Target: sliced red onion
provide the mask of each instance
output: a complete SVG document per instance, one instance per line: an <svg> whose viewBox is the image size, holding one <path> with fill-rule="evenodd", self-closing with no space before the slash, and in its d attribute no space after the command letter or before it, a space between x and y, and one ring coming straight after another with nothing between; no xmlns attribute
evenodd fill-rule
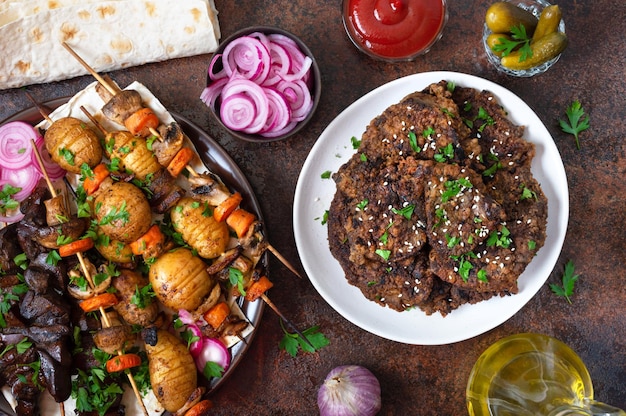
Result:
<svg viewBox="0 0 626 416"><path fill-rule="evenodd" d="M292 119L295 121L302 121L308 114L312 105L312 98L309 90L305 82L301 80L294 81L281 81L275 88L284 95L292 111Z"/></svg>
<svg viewBox="0 0 626 416"><path fill-rule="evenodd" d="M4 212L0 212L0 222L7 223L13 223L21 220L24 216L18 207L14 210L1 210ZM16 185L11 184L6 180L0 178L0 190L4 190L5 184L9 184L14 187ZM10 197L19 202L15 197L16 193Z"/></svg>
<svg viewBox="0 0 626 416"><path fill-rule="evenodd" d="M259 80L260 83L266 78L269 71L270 63L270 57L269 52L263 43L256 39L249 36L245 36L234 40L227 45L224 50L222 56L222 61L226 74L230 76L237 73L246 78L252 80Z"/></svg>
<svg viewBox="0 0 626 416"><path fill-rule="evenodd" d="M211 60L209 65L208 72L209 79L213 80L214 81L228 77L228 75L225 70L223 66L222 65L222 69L216 72L214 70L215 68L215 64L219 62L221 65L221 59L217 59L217 58L221 58L221 54L217 55L215 55Z"/></svg>
<svg viewBox="0 0 626 416"><path fill-rule="evenodd" d="M267 120L260 134L271 133L275 131L282 131L289 123L291 119L291 111L287 102L284 96L272 88L263 88L267 96L269 113Z"/></svg>
<svg viewBox="0 0 626 416"><path fill-rule="evenodd" d="M37 185L42 176L37 168L32 163L20 169L3 169L0 175L0 179L6 183L10 184L16 188L20 188L22 189L11 197L20 202L27 198L30 195Z"/></svg>
<svg viewBox="0 0 626 416"><path fill-rule="evenodd" d="M40 139L36 140L35 143L42 161L45 170L51 180L56 180L60 179L65 176L66 172L63 168L51 159L50 155L45 146L44 138L39 135ZM44 172L42 171L38 161L36 153L32 152L31 162L36 168L39 173L43 176Z"/></svg>
<svg viewBox="0 0 626 416"><path fill-rule="evenodd" d="M31 139L36 140L40 135L34 127L24 122L18 121L13 121L0 126L0 165L5 168L14 169L20 169L30 164L31 160L32 150Z"/></svg>
<svg viewBox="0 0 626 416"><path fill-rule="evenodd" d="M250 134L256 134L263 128L269 112L267 96L261 86L250 80L239 78L231 78L230 82L222 88L222 102L220 110L220 116L226 126L234 130L240 130ZM252 101L255 111L253 119L249 123L245 123L241 113L238 118L229 113L233 111L243 111L243 108L236 106L227 106L229 103L229 97L233 96L240 97L240 94L244 94ZM237 118L242 119L241 123L236 122ZM238 104L243 104L243 102L238 102Z"/></svg>
<svg viewBox="0 0 626 416"><path fill-rule="evenodd" d="M195 362L198 369L202 374L207 363L208 362L213 362L217 364L226 371L230 365L231 359L231 355L228 349L219 339L204 337L203 340L203 347L201 353L195 357Z"/></svg>
<svg viewBox="0 0 626 416"><path fill-rule="evenodd" d="M235 39L224 48L224 52L213 56L209 66L209 84L203 91L200 98L209 107L217 110L224 125L233 130L269 137L276 137L289 132L310 113L313 107L313 101L308 84L313 60L302 52L295 41L287 36L279 34L266 35L258 31L249 35ZM221 62L223 70L214 72Z"/></svg>

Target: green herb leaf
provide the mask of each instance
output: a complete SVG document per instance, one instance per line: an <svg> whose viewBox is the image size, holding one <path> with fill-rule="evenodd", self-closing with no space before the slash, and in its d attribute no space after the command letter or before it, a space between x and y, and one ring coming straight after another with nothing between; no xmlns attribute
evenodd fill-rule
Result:
<svg viewBox="0 0 626 416"><path fill-rule="evenodd" d="M321 178L323 179L327 179L331 178L331 171L328 170L326 171L321 174Z"/></svg>
<svg viewBox="0 0 626 416"><path fill-rule="evenodd" d="M501 52L501 56L507 56L514 50L519 48L520 53L520 57L519 61L522 62L533 56L532 48L530 48L530 43L531 39L527 34L524 24L519 24L521 25L511 27L512 40L504 37L498 38L498 42L491 48L496 52Z"/></svg>
<svg viewBox="0 0 626 416"><path fill-rule="evenodd" d="M577 99L566 109L566 114L568 118L567 121L560 119L559 122L561 129L565 132L574 135L577 149L580 149L579 134L590 127L589 118L586 114L581 104Z"/></svg>
<svg viewBox="0 0 626 416"><path fill-rule="evenodd" d="M241 296L245 296L246 292L243 284L244 280L244 276L242 272L234 267L229 267L229 280L232 286L237 288Z"/></svg>
<svg viewBox="0 0 626 416"><path fill-rule="evenodd" d="M207 379L218 378L222 377L222 376L224 372L224 368L218 364L214 362L210 361L207 361L203 370L203 374Z"/></svg>
<svg viewBox="0 0 626 416"><path fill-rule="evenodd" d="M325 346L329 345L330 341L328 339L323 333L319 332L319 326L314 326L301 332L312 345L310 345L298 334L287 331L282 320L280 320L284 335L279 344L279 348L286 350L293 358L297 355L299 348L303 351L312 353L317 351Z"/></svg>
<svg viewBox="0 0 626 416"><path fill-rule="evenodd" d="M550 288L556 295L565 297L566 301L571 304L571 297L573 293L575 284L580 276L577 274L575 274L575 267L572 260L570 260L566 263L562 277L562 285L560 286L556 284L550 284Z"/></svg>
<svg viewBox="0 0 626 416"><path fill-rule="evenodd" d="M400 209L392 208L392 212L398 215L402 216L408 220L410 220L415 208L415 205L408 205Z"/></svg>

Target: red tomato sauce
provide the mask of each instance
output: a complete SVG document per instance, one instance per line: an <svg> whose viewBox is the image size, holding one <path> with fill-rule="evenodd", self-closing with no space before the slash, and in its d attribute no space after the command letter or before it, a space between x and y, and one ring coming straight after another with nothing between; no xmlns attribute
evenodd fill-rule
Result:
<svg viewBox="0 0 626 416"><path fill-rule="evenodd" d="M427 50L439 38L446 19L446 11L445 0L345 0L344 17L346 27L355 43L363 49L381 57L391 59L404 59L413 57Z"/></svg>

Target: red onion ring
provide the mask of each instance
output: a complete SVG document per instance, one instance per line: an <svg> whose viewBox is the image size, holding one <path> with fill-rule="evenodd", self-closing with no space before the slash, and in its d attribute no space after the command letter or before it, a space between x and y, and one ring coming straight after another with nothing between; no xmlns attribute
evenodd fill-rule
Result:
<svg viewBox="0 0 626 416"><path fill-rule="evenodd" d="M225 372L230 365L231 357L229 350L219 339L203 337L203 348L199 355L195 357L196 366L202 374L207 363L208 362L213 362L222 367Z"/></svg>
<svg viewBox="0 0 626 416"><path fill-rule="evenodd" d="M12 198L20 202L27 198L30 195L37 185L42 176L36 166L31 164L19 169L3 169L0 175L0 179L16 188L21 188L21 190L15 194L14 194Z"/></svg>
<svg viewBox="0 0 626 416"><path fill-rule="evenodd" d="M51 159L50 155L45 146L45 143L43 137L39 136L38 140L35 141L35 143L42 161L45 170L49 178L53 181L63 178L67 172L63 168ZM32 152L31 160L33 165L34 165L41 176L44 176L44 172L42 171L38 161L36 153Z"/></svg>
<svg viewBox="0 0 626 416"><path fill-rule="evenodd" d="M32 148L30 140L36 140L40 135L36 129L27 123L19 121L13 121L0 126L0 165L5 168L14 169L19 169L28 165L31 161Z"/></svg>
<svg viewBox="0 0 626 416"><path fill-rule="evenodd" d="M313 107L312 95L307 82L311 75L312 58L304 54L293 39L281 34L265 34L256 32L249 35L238 38L227 44L222 54L215 54L211 59L208 72L209 84L202 92L200 98L207 106L215 110L226 127L250 134L258 134L265 137L275 137L288 133L309 114ZM220 62L223 69L215 72L220 66Z"/></svg>

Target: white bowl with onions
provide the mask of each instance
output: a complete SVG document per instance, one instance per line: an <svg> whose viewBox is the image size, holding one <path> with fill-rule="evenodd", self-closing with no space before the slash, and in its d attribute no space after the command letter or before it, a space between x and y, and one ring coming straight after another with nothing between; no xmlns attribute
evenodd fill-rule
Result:
<svg viewBox="0 0 626 416"><path fill-rule="evenodd" d="M319 102L321 91L321 78L319 68L310 50L301 40L291 33L279 28L263 26L253 26L238 31L224 40L213 55L208 68L207 85L200 98L207 106L214 121L233 136L239 139L250 142L267 142L285 139L294 135L303 128L312 117Z"/></svg>

